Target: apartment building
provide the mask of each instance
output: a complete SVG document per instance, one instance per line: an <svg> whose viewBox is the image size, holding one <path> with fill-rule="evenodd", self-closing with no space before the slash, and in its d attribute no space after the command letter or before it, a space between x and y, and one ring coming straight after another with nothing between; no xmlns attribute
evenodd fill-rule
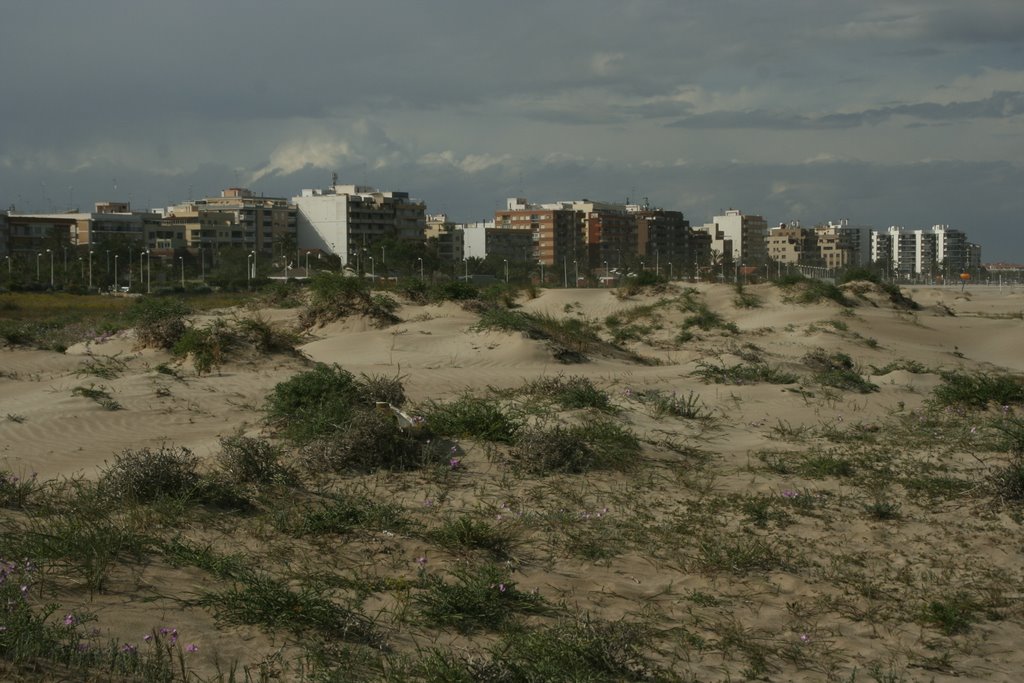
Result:
<svg viewBox="0 0 1024 683"><path fill-rule="evenodd" d="M790 223L781 223L776 227L770 229L766 238L766 251L768 259L775 262L786 264L797 264L806 262L807 255L816 251L816 244L813 231L802 228L797 220Z"/></svg>
<svg viewBox="0 0 1024 683"><path fill-rule="evenodd" d="M653 264L657 272L680 272L693 262L693 245L691 241L692 230L689 222L682 212L649 207L645 201L645 205L627 205L627 211L633 215L637 226L637 251L649 266Z"/></svg>
<svg viewBox="0 0 1024 683"><path fill-rule="evenodd" d="M354 185L339 185L335 183L326 189L303 189L299 195L292 198L292 202L297 208L297 237L299 250L320 250L326 253L339 255L345 264L357 263L363 253L377 249L386 240L424 240L426 232L426 216L424 203L410 198L407 192L383 191L370 187Z"/></svg>
<svg viewBox="0 0 1024 683"><path fill-rule="evenodd" d="M505 209L495 212L495 227L499 229L529 231L533 244L531 259L547 266L581 260L586 252L583 237L583 216L568 203L544 204L530 204L526 198L514 197L507 199Z"/></svg>
<svg viewBox="0 0 1024 683"><path fill-rule="evenodd" d="M148 247L155 249L175 249L183 247L215 251L225 248L252 250L269 255L280 253L285 243L294 248L297 225L297 209L284 198L270 198L256 195L246 188L227 188L218 196L189 201L167 208L163 213L159 229L147 239Z"/></svg>
<svg viewBox="0 0 1024 683"><path fill-rule="evenodd" d="M712 222L696 228L711 235L711 250L718 252L725 261L749 265L765 263L768 259L767 242L768 226L763 216L743 214L740 210L730 209L723 214L714 216Z"/></svg>
<svg viewBox="0 0 1024 683"><path fill-rule="evenodd" d="M953 229L946 225L935 225L930 229L935 236L935 243L936 259L945 277L949 278L963 271L968 261L967 243L966 234L959 230Z"/></svg>

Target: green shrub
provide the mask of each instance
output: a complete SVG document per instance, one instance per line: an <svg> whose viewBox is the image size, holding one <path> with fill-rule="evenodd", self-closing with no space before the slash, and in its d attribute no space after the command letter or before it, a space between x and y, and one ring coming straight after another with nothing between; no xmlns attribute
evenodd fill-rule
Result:
<svg viewBox="0 0 1024 683"><path fill-rule="evenodd" d="M306 443L319 437L326 438L344 429L356 406L367 403L360 384L352 374L337 365L331 366L319 364L311 370L304 372L276 385L268 397L266 403L267 419L284 439L300 444Z"/></svg>
<svg viewBox="0 0 1024 683"><path fill-rule="evenodd" d="M389 377L382 375L370 375L362 374L360 380L361 391L366 403L386 402L395 407L401 407L407 402L401 377Z"/></svg>
<svg viewBox="0 0 1024 683"><path fill-rule="evenodd" d="M814 372L814 378L821 385L847 390L857 391L861 393L870 393L878 390L878 386L866 380L856 371L852 358L845 353L837 352L830 354L822 349L816 349L804 355L804 361Z"/></svg>
<svg viewBox="0 0 1024 683"><path fill-rule="evenodd" d="M314 439L304 445L301 454L306 463L315 471L325 470L339 472L354 471L367 472L379 470L407 470L444 462L449 455L437 441L423 441L415 435L401 430L392 413L358 406L348 416L345 427L327 437Z"/></svg>
<svg viewBox="0 0 1024 683"><path fill-rule="evenodd" d="M593 408L605 412L614 412L615 408L611 403L607 393L596 388L590 379L578 376L565 377L561 375L551 377L544 377L527 383L523 389L524 393L540 398L553 400L565 409Z"/></svg>
<svg viewBox="0 0 1024 683"><path fill-rule="evenodd" d="M156 450L146 447L139 449L127 449L115 457L114 463L102 469L99 482L102 491L112 499L141 503L148 503L163 497L184 497L193 494L201 480L198 471L199 459L189 448L162 446Z"/></svg>
<svg viewBox="0 0 1024 683"><path fill-rule="evenodd" d="M136 337L142 346L166 349L172 349L185 333L187 328L185 318L191 311L183 300L171 297L143 297L137 301L127 314L135 329Z"/></svg>
<svg viewBox="0 0 1024 683"><path fill-rule="evenodd" d="M392 324L399 319L393 313L398 304L386 295L372 295L369 282L363 279L333 272L322 272L315 275L310 282L310 300L300 314L300 323L304 328L327 323L354 315L364 315L373 319L381 326Z"/></svg>
<svg viewBox="0 0 1024 683"><path fill-rule="evenodd" d="M217 465L228 481L240 484L255 484L260 485L283 484L289 485L297 482L295 471L282 463L282 449L265 440L241 435L222 437L220 441L221 450L217 457Z"/></svg>
<svg viewBox="0 0 1024 683"><path fill-rule="evenodd" d="M512 467L532 474L573 473L582 473L594 470L627 470L635 467L640 451L639 441L632 432L608 421L596 421L585 425L545 427L537 426L525 428L519 433L508 456Z"/></svg>
<svg viewBox="0 0 1024 683"><path fill-rule="evenodd" d="M424 415L428 427L434 433L454 438L466 437L502 443L510 443L524 424L520 415L504 410L496 400L465 395L446 403L430 402L424 408Z"/></svg>
<svg viewBox="0 0 1024 683"><path fill-rule="evenodd" d="M217 319L204 328L193 327L186 330L173 346L172 352L177 356L184 357L191 356L197 374L204 374L222 365L231 351L236 348L239 341L224 319Z"/></svg>
<svg viewBox="0 0 1024 683"><path fill-rule="evenodd" d="M268 321L261 316L257 315L252 317L241 318L235 322L235 330L241 342L251 345L255 350L261 353L293 353L296 347L301 341L300 335Z"/></svg>
<svg viewBox="0 0 1024 683"><path fill-rule="evenodd" d="M960 405L980 409L986 408L989 404L1002 405L1018 405L1024 403L1024 379L1017 375L994 373L986 373L968 374L959 370L942 374L942 383L933 390L933 399L939 406Z"/></svg>

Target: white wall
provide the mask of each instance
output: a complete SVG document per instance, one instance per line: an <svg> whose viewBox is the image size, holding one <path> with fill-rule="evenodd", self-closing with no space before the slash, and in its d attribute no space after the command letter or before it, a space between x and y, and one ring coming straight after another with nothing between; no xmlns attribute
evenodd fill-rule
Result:
<svg viewBox="0 0 1024 683"><path fill-rule="evenodd" d="M334 194L314 196L304 194L292 198L292 202L297 206L297 243L299 249L320 249L326 253L339 255L343 263L348 262L348 233L347 196Z"/></svg>

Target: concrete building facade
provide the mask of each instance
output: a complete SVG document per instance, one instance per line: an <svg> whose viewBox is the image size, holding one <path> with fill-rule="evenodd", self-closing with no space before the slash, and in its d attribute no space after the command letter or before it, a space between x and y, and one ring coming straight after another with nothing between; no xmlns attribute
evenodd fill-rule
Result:
<svg viewBox="0 0 1024 683"><path fill-rule="evenodd" d="M299 250L320 250L325 253L337 254L347 266L358 262L363 254L378 248L385 240L407 240L424 241L426 232L426 220L425 205L404 192L382 191L371 187L334 184L326 189L303 189L300 195L292 198L292 202L297 208L297 241Z"/></svg>
<svg viewBox="0 0 1024 683"><path fill-rule="evenodd" d="M767 222L762 216L743 214L740 210L730 209L723 214L714 216L712 223L703 225L699 229L711 235L712 250L718 252L724 261L750 265L766 263L768 258L766 237L768 232Z"/></svg>

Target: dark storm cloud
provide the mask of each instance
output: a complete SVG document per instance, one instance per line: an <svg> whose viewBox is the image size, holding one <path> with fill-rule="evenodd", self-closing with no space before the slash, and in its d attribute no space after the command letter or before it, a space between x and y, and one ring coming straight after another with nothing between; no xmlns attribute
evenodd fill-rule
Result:
<svg viewBox="0 0 1024 683"><path fill-rule="evenodd" d="M780 130L849 128L880 124L897 117L905 117L931 121L966 121L974 119L993 119L1010 118L1024 114L1024 92L1008 92L1002 91L982 100L941 104L928 102L867 109L859 112L818 115L805 115L787 112L753 111L719 111L692 115L669 124L670 127L715 129L746 128L759 128Z"/></svg>

